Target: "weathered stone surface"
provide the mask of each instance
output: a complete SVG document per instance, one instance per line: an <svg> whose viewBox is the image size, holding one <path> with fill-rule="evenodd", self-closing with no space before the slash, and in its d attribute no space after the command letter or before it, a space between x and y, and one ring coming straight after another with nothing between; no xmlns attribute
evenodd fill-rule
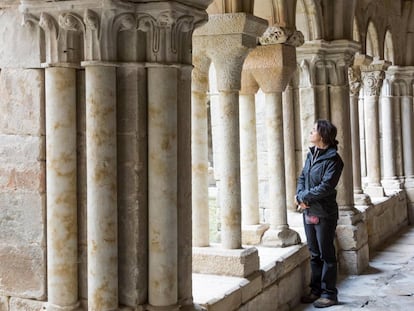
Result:
<svg viewBox="0 0 414 311"><path fill-rule="evenodd" d="M37 245L28 245L13 246L2 244L0 246L0 277L1 281L0 294L18 297L39 299L40 300L46 298L46 253L44 247L40 247ZM15 309L11 308L11 310L18 310L20 309Z"/></svg>
<svg viewBox="0 0 414 311"><path fill-rule="evenodd" d="M39 311L44 310L45 303L44 302L31 300L18 298L11 298L10 301L10 311Z"/></svg>
<svg viewBox="0 0 414 311"><path fill-rule="evenodd" d="M23 135L45 135L44 94L44 74L42 69L2 69L0 73L0 115L6 115L9 117L0 119L0 132L4 134ZM21 48L16 50L22 50Z"/></svg>
<svg viewBox="0 0 414 311"><path fill-rule="evenodd" d="M29 24L25 27L22 26L23 15L18 10L6 9L0 10L0 31L0 38L2 38L2 44L0 44L0 67L40 67L41 58L41 54L39 42L40 34L40 29L37 25Z"/></svg>
<svg viewBox="0 0 414 311"><path fill-rule="evenodd" d="M0 296L0 310L3 311L9 311L9 299L8 297Z"/></svg>

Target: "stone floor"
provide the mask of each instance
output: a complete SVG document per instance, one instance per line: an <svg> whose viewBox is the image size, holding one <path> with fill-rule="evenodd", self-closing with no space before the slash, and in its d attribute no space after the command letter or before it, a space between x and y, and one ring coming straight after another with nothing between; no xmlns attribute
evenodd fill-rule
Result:
<svg viewBox="0 0 414 311"><path fill-rule="evenodd" d="M310 305L301 304L292 311L326 310L333 311L357 310L396 311L407 311L414 310L414 226L409 226L397 235L388 243L371 255L370 264L369 268L362 275L341 277L338 283L339 299L339 305L323 309L317 309Z"/></svg>

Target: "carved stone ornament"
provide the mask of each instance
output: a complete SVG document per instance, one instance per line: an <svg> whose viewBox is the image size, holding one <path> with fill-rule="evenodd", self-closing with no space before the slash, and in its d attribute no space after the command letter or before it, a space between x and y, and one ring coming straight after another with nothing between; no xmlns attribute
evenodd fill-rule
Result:
<svg viewBox="0 0 414 311"><path fill-rule="evenodd" d="M362 73L362 77L364 90L364 94L367 96L379 96L380 94L382 84L384 77L385 79L385 75L384 71L363 71Z"/></svg>
<svg viewBox="0 0 414 311"><path fill-rule="evenodd" d="M360 75L355 68L348 68L348 78L349 82L350 92L352 95L357 96L359 93L361 86L361 79Z"/></svg>
<svg viewBox="0 0 414 311"><path fill-rule="evenodd" d="M276 25L269 27L259 39L260 44L263 45L281 44L285 44L297 47L302 45L304 42L304 38L303 34L299 31L286 28Z"/></svg>

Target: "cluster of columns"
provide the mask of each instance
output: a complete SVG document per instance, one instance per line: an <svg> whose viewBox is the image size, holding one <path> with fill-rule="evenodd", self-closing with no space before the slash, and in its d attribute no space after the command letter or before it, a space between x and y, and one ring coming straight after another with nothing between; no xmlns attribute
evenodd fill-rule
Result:
<svg viewBox="0 0 414 311"><path fill-rule="evenodd" d="M47 193L47 286L48 294L47 311L81 309L80 282L87 279L87 308L92 311L115 310L126 304L134 309L142 305L145 310L175 310L192 305L191 190L191 54L187 51L191 43L191 35L196 26L208 18L204 10L210 1L202 0L193 1L194 7L168 1L164 3L124 4L109 2L102 8L101 1L90 0L79 9L62 2L45 5L41 2L27 1L21 7L25 21L40 26L45 33L45 58L43 66L45 70ZM144 90L134 105L146 105L136 110L146 115L130 116L130 128L142 120L146 120L146 132L134 134L146 137L147 153L146 169L137 169L148 178L144 183L149 190L129 188L146 196L139 204L146 204L147 212L140 215L145 219L135 219L130 222L147 222L148 231L138 238L143 244L128 246L139 248L148 245L147 259L148 265L128 291L143 290L140 294L132 293L133 297L146 297L121 301L120 284L125 281L120 278L118 263L120 257L118 218L119 202L126 202L130 198L120 197L118 179L118 172L123 164L118 157L125 148L119 138L119 105L127 96L128 87L118 88L119 67L142 68L145 72L135 87ZM87 248L87 275L79 279L78 220L78 159L77 123L80 116L77 105L83 95L86 107L86 132ZM135 53L127 63L118 61L118 33L128 30L129 43L143 34L145 43L132 50L143 49L145 53ZM84 81L77 81L78 71L84 71ZM142 266L127 267L134 275ZM123 195L137 196L122 190ZM136 58L147 53L145 60ZM83 52L76 49L84 46Z"/></svg>

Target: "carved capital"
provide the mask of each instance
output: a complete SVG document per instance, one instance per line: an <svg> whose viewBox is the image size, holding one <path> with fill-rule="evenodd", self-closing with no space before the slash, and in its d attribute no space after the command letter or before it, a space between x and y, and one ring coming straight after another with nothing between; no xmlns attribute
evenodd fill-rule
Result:
<svg viewBox="0 0 414 311"><path fill-rule="evenodd" d="M361 80L361 76L360 71L354 68L348 68L348 76L350 91L351 95L356 96L358 96L360 91L361 85L362 87Z"/></svg>
<svg viewBox="0 0 414 311"><path fill-rule="evenodd" d="M300 31L294 30L276 25L267 28L263 35L259 38L259 42L261 45L282 44L290 45L296 47L303 45L304 41L304 36Z"/></svg>
<svg viewBox="0 0 414 311"><path fill-rule="evenodd" d="M128 55L127 62L158 62L191 64L192 33L196 27L207 19L207 15L205 11L176 2L138 3L132 3L109 1L102 5L101 1L91 0L85 0L82 5L70 6L68 1L52 2L49 7L42 2L36 3L23 3L21 9L25 12L23 22L27 25L39 24L45 34L46 40L46 63L57 63L68 62L79 63L83 61L105 61L114 62L119 61L120 55ZM140 44L131 45L130 42L136 42L139 37ZM124 53L127 45L131 51Z"/></svg>
<svg viewBox="0 0 414 311"><path fill-rule="evenodd" d="M375 70L371 71L362 71L362 75L363 87L365 96L379 96L383 80L385 78L385 74L383 70Z"/></svg>

